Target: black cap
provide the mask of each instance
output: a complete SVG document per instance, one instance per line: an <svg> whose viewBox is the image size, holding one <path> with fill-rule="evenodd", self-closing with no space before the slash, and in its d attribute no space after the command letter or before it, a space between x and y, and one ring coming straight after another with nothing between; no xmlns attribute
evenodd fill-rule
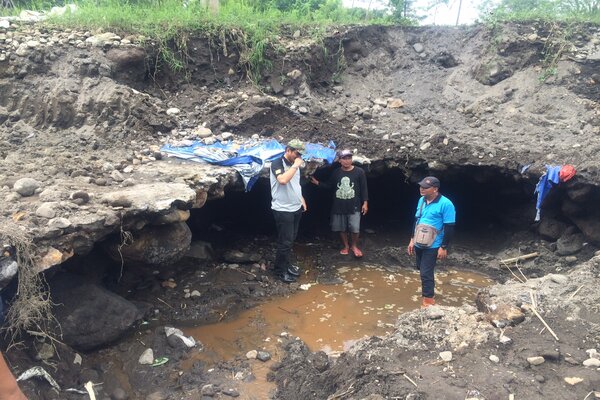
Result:
<svg viewBox="0 0 600 400"><path fill-rule="evenodd" d="M423 179L418 183L422 188L427 189L433 187L439 188L440 186L440 182L438 178L431 176L430 176Z"/></svg>

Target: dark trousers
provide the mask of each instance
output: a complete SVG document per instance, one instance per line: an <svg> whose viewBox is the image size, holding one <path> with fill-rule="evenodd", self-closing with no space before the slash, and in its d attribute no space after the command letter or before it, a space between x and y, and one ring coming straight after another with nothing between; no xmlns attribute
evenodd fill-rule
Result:
<svg viewBox="0 0 600 400"><path fill-rule="evenodd" d="M434 298L435 291L434 271L437 259L438 248L432 248L422 249L415 246L416 262L416 266L420 273L422 285L422 297Z"/></svg>
<svg viewBox="0 0 600 400"><path fill-rule="evenodd" d="M297 236L299 224L302 214L302 209L297 210L299 211L291 212L277 211L273 209L273 213L276 225L277 233L277 240L276 255L274 269L276 274L281 274L287 271L288 268L291 264L291 256L293 244Z"/></svg>

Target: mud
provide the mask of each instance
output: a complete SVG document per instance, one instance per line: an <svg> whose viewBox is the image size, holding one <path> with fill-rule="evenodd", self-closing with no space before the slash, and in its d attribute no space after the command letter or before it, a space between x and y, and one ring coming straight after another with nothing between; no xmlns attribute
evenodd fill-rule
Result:
<svg viewBox="0 0 600 400"><path fill-rule="evenodd" d="M79 354L65 343L30 333L6 354L16 374L35 364L45 367L63 388L79 388L91 380L100 398L165 399L224 398L238 394L249 398L458 399L533 398L591 398L600 390L597 367L582 365L600 345L597 307L599 220L596 204L600 196L599 149L598 59L600 28L581 25L573 37L541 24L447 28L351 27L329 32L321 43L306 35L279 38L286 55L274 56L272 69L263 72L256 87L248 81L236 51L224 58L225 43L212 49L205 37L190 38L186 76L175 74L154 62L157 49L141 46L134 35L91 46L92 34L14 22L0 33L0 186L3 241L21 232L31 239L34 258L50 284L75 273L84 284L96 285L116 309L99 304L86 315L119 314L115 294L135 305L142 317L120 338ZM194 131L201 125L212 128L214 139L229 131L239 143L253 135L284 141L293 137L351 148L366 169L374 195L373 219L365 221L364 260L352 260L353 269L372 262L393 270L413 263L403 249L410 227L410 205L415 196L413 183L429 173L439 176L465 218L449 260L439 267L478 270L502 283L480 293L476 304L414 311L400 316L390 334L361 341L337 358L313 351L292 337L281 337L267 379L277 384L260 393L243 393L244 380L253 380L253 362L242 356L210 366L193 358L197 351L165 338L164 326L188 326L221 322L272 297L289 295L299 288L275 281L268 270L273 252L273 226L264 219L265 210L248 212L243 198L212 220L195 213L224 198L237 198L243 186L233 170L164 159L160 145L196 138ZM340 261L336 241L327 236L325 195L310 193L309 210L299 242L300 261L323 283L335 282ZM544 206L542 223L534 224L533 189L546 164L575 164L577 177L555 189ZM179 223L181 239L209 242L201 258L182 258L182 240L156 244L142 232ZM123 232L134 232L144 254L173 254L171 263L154 256L149 265L109 258L124 240ZM21 383L30 399L74 399L82 396L68 391L54 392L46 382L36 378ZM161 366L140 365L137 358L148 348L170 361ZM224 261L227 249L258 255L257 262L239 263ZM499 260L534 252L539 256L515 266L502 264ZM558 337L555 341L531 309L532 303ZM569 41L551 66L547 56L563 41ZM26 190L15 184L21 177L37 180ZM316 161L309 164L309 173L328 174ZM543 355L545 363L533 366L526 358ZM441 361L441 351L452 351L452 361ZM564 379L573 377L584 379L573 386ZM8 300L15 288L7 287L2 294ZM233 209L247 210L232 219ZM257 225L249 216L264 218Z"/></svg>

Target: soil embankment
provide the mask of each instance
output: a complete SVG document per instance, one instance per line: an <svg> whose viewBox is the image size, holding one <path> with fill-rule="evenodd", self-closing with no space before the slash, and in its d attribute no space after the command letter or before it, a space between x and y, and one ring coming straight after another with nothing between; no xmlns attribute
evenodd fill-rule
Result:
<svg viewBox="0 0 600 400"><path fill-rule="evenodd" d="M322 353L311 354L298 340L283 340L287 354L270 374L279 386L275 398L390 398L415 399L440 398L583 398L600 390L595 351L599 346L597 311L598 255L593 256L600 239L600 175L598 153L600 149L600 27L582 25L574 31L538 24L439 28L360 27L334 31L317 43L301 31L273 46L271 69L262 72L258 87L248 82L234 43L215 43L200 36L189 39L185 73L176 75L157 63L156 48L142 46L136 36L67 31L14 21L0 31L0 208L5 242L26 237L36 267L45 272L58 303L55 310L66 344L26 337L27 349L7 355L20 372L34 363L53 365L61 387L81 387L86 381L105 382L98 392L112 398L181 399L235 395L235 373L249 368L246 359L224 364L209 374L201 363L185 370L181 365L189 350L164 336L164 326L192 321L214 322L271 296L297 289L273 282L267 271L272 244L268 229L250 218L265 216L247 205L269 199L251 195L212 213L202 213L209 204L238 197L244 185L233 169L166 159L160 146L194 140L300 139L353 149L367 171L374 197L392 214L415 194L411 184L429 173L440 177L464 216L463 237L449 263L454 266L479 269L506 283L479 295L477 305L409 313L399 319L394 335L366 340L337 360ZM394 224L375 224L374 234L363 237L372 260L395 268L412 262L399 247L406 238ZM541 223L534 224L533 188L547 165L574 164L576 177L554 189L544 205ZM308 259L324 278L335 276L335 244L325 241ZM23 384L30 398L76 398L79 394L51 392L45 382L30 380ZM170 368L151 368L138 363L139 354L147 348L170 359ZM512 275L498 260L531 251L539 253ZM313 220L302 241L312 242L324 229ZM553 338L531 309L542 313L559 340ZM452 361L438 360L441 351L452 351ZM229 227L211 221L231 215ZM316 200L312 212L327 213ZM313 173L322 164L309 162L308 171ZM78 363L74 348L85 356Z"/></svg>

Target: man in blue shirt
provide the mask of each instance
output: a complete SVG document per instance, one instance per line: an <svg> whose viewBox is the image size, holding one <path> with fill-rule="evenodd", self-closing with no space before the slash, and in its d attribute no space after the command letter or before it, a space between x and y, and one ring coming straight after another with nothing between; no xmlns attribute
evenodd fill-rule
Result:
<svg viewBox="0 0 600 400"><path fill-rule="evenodd" d="M453 235L456 216L455 207L449 199L439 193L440 181L435 177L431 176L425 178L419 182L421 197L417 205L413 235L408 246L408 255L416 254L416 265L420 272L422 284L422 307L427 307L435 304L434 295L435 284L434 277L434 271L437 259L444 260L447 256L447 249Z"/></svg>

